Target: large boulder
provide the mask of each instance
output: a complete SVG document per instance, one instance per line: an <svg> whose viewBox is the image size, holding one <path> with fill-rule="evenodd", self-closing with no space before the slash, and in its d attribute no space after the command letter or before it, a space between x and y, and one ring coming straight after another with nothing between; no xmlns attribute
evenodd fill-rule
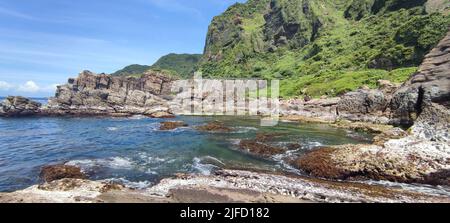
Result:
<svg viewBox="0 0 450 223"><path fill-rule="evenodd" d="M5 99L0 105L0 116L12 117L17 116L26 116L35 115L39 112L42 105L40 103L36 102L24 97L18 96L10 96Z"/></svg>
<svg viewBox="0 0 450 223"><path fill-rule="evenodd" d="M353 121L359 121L377 123L387 124L389 122L388 115L386 114L390 99L391 98L382 91L383 90L377 89L364 89L366 88L345 94L338 103L337 108L337 112L340 118Z"/></svg>
<svg viewBox="0 0 450 223"><path fill-rule="evenodd" d="M382 112L384 111L387 105L386 101L385 96L382 91L377 90L373 90L361 89L354 92L350 92L344 95L338 104L338 108L340 113L361 114L368 114Z"/></svg>

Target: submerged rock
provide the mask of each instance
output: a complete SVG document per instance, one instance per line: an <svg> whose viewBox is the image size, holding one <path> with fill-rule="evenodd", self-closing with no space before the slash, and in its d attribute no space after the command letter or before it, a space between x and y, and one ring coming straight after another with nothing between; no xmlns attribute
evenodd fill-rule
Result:
<svg viewBox="0 0 450 223"><path fill-rule="evenodd" d="M59 165L44 166L41 170L40 177L43 181L47 182L51 182L57 180L69 178L74 179L86 179L86 174L82 173L80 168L79 167L64 165L61 164Z"/></svg>
<svg viewBox="0 0 450 223"><path fill-rule="evenodd" d="M188 125L182 121L172 121L170 122L162 122L160 128L160 130L165 131L169 130L173 130L181 127L187 127Z"/></svg>
<svg viewBox="0 0 450 223"><path fill-rule="evenodd" d="M197 127L196 129L200 131L209 132L230 132L233 130L229 127L225 126L226 125L222 122L218 121L214 121L205 125Z"/></svg>
<svg viewBox="0 0 450 223"><path fill-rule="evenodd" d="M256 155L268 158L274 155L280 154L285 152L286 151L282 148L269 145L259 142L256 140L242 140L239 144L239 148L248 152Z"/></svg>

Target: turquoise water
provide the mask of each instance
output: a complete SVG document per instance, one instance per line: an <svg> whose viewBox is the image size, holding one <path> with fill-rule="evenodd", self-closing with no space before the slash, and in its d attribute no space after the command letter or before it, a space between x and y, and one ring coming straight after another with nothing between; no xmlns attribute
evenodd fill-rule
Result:
<svg viewBox="0 0 450 223"><path fill-rule="evenodd" d="M152 185L162 178L172 176L176 173L188 173L209 174L216 168L248 168L271 171L284 171L298 173L283 162L283 155L270 160L262 159L237 150L238 140L254 138L257 132L281 133L283 135L272 143L281 147L289 143L299 143L303 147L294 153L301 154L318 146L354 143L365 143L370 140L370 136L360 133L337 129L324 125L289 123L281 123L275 127L260 127L258 118L214 117L180 117L173 120L183 120L191 127L168 131L158 131L161 120L138 116L128 118L30 118L8 119L0 118L0 191L12 191L25 188L39 182L39 172L43 165L63 163L80 166L93 180L112 180L124 183L131 187L142 188ZM193 127L218 119L234 129L232 133L204 133L196 131Z"/></svg>

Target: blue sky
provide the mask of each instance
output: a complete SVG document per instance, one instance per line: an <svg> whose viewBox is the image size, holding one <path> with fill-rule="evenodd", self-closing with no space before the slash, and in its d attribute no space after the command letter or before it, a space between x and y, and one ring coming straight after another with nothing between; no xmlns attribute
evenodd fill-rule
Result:
<svg viewBox="0 0 450 223"><path fill-rule="evenodd" d="M74 77L81 71L87 69L98 73L103 72L110 73L130 64L153 64L160 56L170 53L202 53L208 25L213 17L218 15L235 2L242 2L246 0L75 0L0 0L0 96L17 95L42 97L43 96L52 96L56 85L65 83L68 77Z"/></svg>

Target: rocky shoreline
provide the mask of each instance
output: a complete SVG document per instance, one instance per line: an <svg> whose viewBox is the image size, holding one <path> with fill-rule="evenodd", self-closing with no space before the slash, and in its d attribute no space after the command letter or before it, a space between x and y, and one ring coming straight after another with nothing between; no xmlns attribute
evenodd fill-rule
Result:
<svg viewBox="0 0 450 223"><path fill-rule="evenodd" d="M348 182L361 179L382 180L405 183L415 183L450 186L450 32L426 57L418 72L400 87L380 79L378 89L362 88L338 98L298 99L285 100L281 102L281 119L285 121L328 123L338 127L371 132L378 134L372 145L346 145L337 147L319 148L301 157L290 157L288 161L295 167L321 180L235 170L221 170L212 176L180 176L174 179L166 179L159 184L144 191L134 191L120 186L111 191L107 183L76 179L61 179L13 193L0 195L0 202L191 202L211 201L242 202L302 202L306 200L316 202L450 202L448 197L438 197ZM175 80L160 73L147 73L141 78L98 75L85 71L76 79L70 79L66 85L59 87L55 97L45 106L21 97L8 97L0 106L0 116L10 117L35 116L117 116L144 115L155 118L174 118L174 112L170 110L171 103L176 103L169 91L171 82ZM241 142L240 148L258 156L269 157L284 151L266 145L263 137L258 139ZM197 130L201 131L228 131L219 123L212 123ZM184 123L167 123L162 127L167 130L184 126ZM199 194L211 199L204 201ZM106 186L108 192L102 192Z"/></svg>
<svg viewBox="0 0 450 223"><path fill-rule="evenodd" d="M432 203L450 203L450 197L431 195L399 189L390 189L380 186L373 186L361 183L343 182L337 182L293 176L289 176L234 170L219 170L213 176L189 175L180 175L174 178L165 179L156 185L147 189L141 190L130 189L123 186L100 181L92 181L81 179L66 179L58 180L11 193L0 193L0 202L19 203L133 203L188 203L211 202L222 202L231 203L235 202L252 203L307 203L314 202L341 203L364 202L373 203L377 202L392 203L411 203L415 202Z"/></svg>

